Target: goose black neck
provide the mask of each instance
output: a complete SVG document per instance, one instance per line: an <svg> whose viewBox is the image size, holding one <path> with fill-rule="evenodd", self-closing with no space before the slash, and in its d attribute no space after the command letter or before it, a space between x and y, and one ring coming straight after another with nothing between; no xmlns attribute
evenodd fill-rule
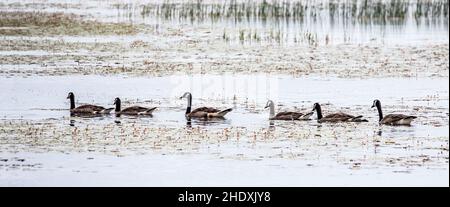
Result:
<svg viewBox="0 0 450 207"><path fill-rule="evenodd" d="M186 110L186 114L189 114L191 111L192 100L192 96L190 94L187 98L188 100L188 104Z"/></svg>
<svg viewBox="0 0 450 207"><path fill-rule="evenodd" d="M68 98L70 98L70 109L74 109L75 107L75 103L74 96L72 95Z"/></svg>
<svg viewBox="0 0 450 207"><path fill-rule="evenodd" d="M376 105L378 112L379 116L379 120L380 122L383 118L383 115L380 102L377 102Z"/></svg>
<svg viewBox="0 0 450 207"><path fill-rule="evenodd" d="M315 108L317 112L317 117L319 120L322 119L323 116L322 115L321 107L318 103Z"/></svg>
<svg viewBox="0 0 450 207"><path fill-rule="evenodd" d="M271 118L275 116L274 102L273 104L273 102L269 102L269 118Z"/></svg>
<svg viewBox="0 0 450 207"><path fill-rule="evenodd" d="M116 112L120 112L121 110L121 103L120 99L117 99L115 103L115 110Z"/></svg>

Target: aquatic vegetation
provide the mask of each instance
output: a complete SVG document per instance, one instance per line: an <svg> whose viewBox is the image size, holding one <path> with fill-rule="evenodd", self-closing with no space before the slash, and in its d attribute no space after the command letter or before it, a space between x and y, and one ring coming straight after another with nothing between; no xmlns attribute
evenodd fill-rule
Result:
<svg viewBox="0 0 450 207"><path fill-rule="evenodd" d="M224 21L237 22L264 22L268 21L281 22L285 21L298 22L302 22L308 19L316 20L319 19L333 21L337 21L340 19L351 22L356 19L360 22L371 23L385 23L388 21L404 21L409 15L410 11L415 14L415 18L448 18L448 1L442 0L432 0L434 1L422 0L413 1L405 0L367 0L359 1L355 0L347 1L334 1L330 0L314 1L263 0L257 1L244 0L206 1L199 0L191 1L174 1L166 0L161 3L152 3L139 6L141 10L140 14L144 17L161 17L162 19L169 20L193 22L203 22L207 21L212 22ZM130 8L130 4L117 4L113 5L118 9Z"/></svg>
<svg viewBox="0 0 450 207"><path fill-rule="evenodd" d="M422 18L430 18L430 17L435 19L441 17L445 17L448 21L448 13L449 9L448 5L448 1L435 1L417 0L415 4L416 4L415 7L414 16L419 23L421 17Z"/></svg>
<svg viewBox="0 0 450 207"><path fill-rule="evenodd" d="M137 33L138 29L134 25L119 23L102 23L90 20L83 20L80 16L61 13L30 12L8 12L0 11L0 35L58 35L62 34L69 35L99 35L112 34L116 35L133 34Z"/></svg>
<svg viewBox="0 0 450 207"><path fill-rule="evenodd" d="M395 25L401 28L410 20L418 24L424 22L428 24L446 25L448 28L448 1L442 0L367 0L359 1L355 0L343 1L326 0L312 1L266 0L229 0L221 1L191 0L181 1L165 0L161 2L142 4L116 4L112 6L122 13L133 16L139 11L140 17L144 19L152 19L157 22L184 23L197 24L230 26L235 28L256 29L260 30L260 40L281 44L288 43L302 43L306 42L310 45L320 44L318 40L298 41L299 37L291 37L296 33L306 33L301 25L313 25L318 22L325 23L333 27L347 28L351 25L371 26L376 25ZM254 38L246 37L244 33L249 33L239 29L235 31L229 31L228 37L222 36L226 42L233 41L243 44L255 43ZM274 34L264 38L264 30L274 30ZM350 37L346 37L343 42L348 41ZM287 28L295 28L287 32Z"/></svg>
<svg viewBox="0 0 450 207"><path fill-rule="evenodd" d="M272 31L273 39L269 39L270 34L263 33L258 30L248 30L242 29L244 33L244 45L228 45L222 42L222 37L217 37L217 41L206 40L195 44L187 44L190 42L176 42L169 44L170 47L162 49L155 43L145 41L135 40L128 42L71 42L60 40L34 40L20 39L0 41L0 47L4 50L0 56L0 75L7 76L52 75L87 74L117 74L153 76L169 75L178 73L197 74L218 74L225 73L246 74L255 72L264 73L291 74L296 76L309 75L330 75L344 77L448 77L449 62L448 57L448 44L434 44L418 46L385 46L381 52L379 46L373 46L343 45L333 46L322 44L315 45L316 38L313 33L300 33L296 35L297 44L285 44L282 39L281 46L275 41L277 31ZM238 36L232 36L228 30L224 30L226 41L230 44L234 41L239 41ZM186 60L176 59L182 55ZM269 41L273 41L276 46L272 46ZM265 48L270 47L270 49L261 49L261 45ZM203 46L208 41L208 47ZM301 46L302 41L307 44ZM250 41L256 44L248 44ZM195 63L200 67L194 67ZM245 57L239 54L246 54Z"/></svg>

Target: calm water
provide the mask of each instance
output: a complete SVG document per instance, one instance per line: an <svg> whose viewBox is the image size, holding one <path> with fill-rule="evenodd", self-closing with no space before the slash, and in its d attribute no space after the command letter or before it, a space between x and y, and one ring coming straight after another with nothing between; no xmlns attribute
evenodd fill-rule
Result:
<svg viewBox="0 0 450 207"><path fill-rule="evenodd" d="M436 119L436 116L448 116L448 78L400 78L348 79L311 77L297 78L290 76L272 76L264 74L254 75L233 75L201 75L187 76L179 75L159 77L86 76L37 77L29 78L16 77L12 78L0 77L0 91L3 97L0 107L1 119L28 119L32 120L49 119L60 119L67 118L69 103L66 97L68 92L74 92L77 104L87 103L101 105L107 107L114 107L113 102L115 97L120 97L124 103L122 107L138 104L144 106L155 106L159 107L152 118L140 118L141 121L158 124L165 126L180 126L185 125L184 112L187 101L178 99L184 92L189 91L193 94L193 107L208 106L214 106L220 108L233 108L232 112L227 115L227 120L217 123L227 126L262 127L267 126L268 110L262 109L269 98L276 102L276 111L296 108L300 111L310 111L312 106L316 102L333 105L322 107L328 111L342 110L352 113L360 113L375 123L377 116L376 110L370 108L373 99L380 99L385 107L386 112L411 111L416 107L429 107L429 113L430 119ZM101 118L107 122L111 122L117 118L113 116ZM448 118L439 122L448 122ZM125 116L121 120L129 120Z"/></svg>

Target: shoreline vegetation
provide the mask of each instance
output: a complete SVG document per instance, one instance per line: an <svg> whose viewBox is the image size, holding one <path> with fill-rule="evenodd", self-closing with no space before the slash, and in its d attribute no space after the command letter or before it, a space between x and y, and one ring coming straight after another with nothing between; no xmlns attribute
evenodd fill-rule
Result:
<svg viewBox="0 0 450 207"><path fill-rule="evenodd" d="M306 18L311 18L315 21L319 18L329 18L330 21L337 21L340 19L349 23L374 23L385 24L389 22L394 23L400 23L409 18L414 18L419 24L422 19L429 19L448 18L448 1L442 0L428 1L420 0L414 1L396 0L326 1L296 1L280 0L242 1L236 0L214 1L210 2L199 0L179 2L170 0L159 3L152 3L140 5L136 9L134 4L115 4L114 7L119 10L127 10L131 12L137 10L142 17L158 17L168 20L175 20L191 22L201 22L208 21L215 22L225 20L230 20L236 22L241 22L245 21L250 22L257 21L264 22L272 20L276 22L288 21L297 22L303 22Z"/></svg>
<svg viewBox="0 0 450 207"><path fill-rule="evenodd" d="M129 35L136 34L138 31L137 27L130 24L118 23L103 23L90 20L86 20L74 14L55 13L37 12L10 12L0 11L0 35L15 36L15 35L22 36L37 36L60 35L77 35L81 36L96 35Z"/></svg>

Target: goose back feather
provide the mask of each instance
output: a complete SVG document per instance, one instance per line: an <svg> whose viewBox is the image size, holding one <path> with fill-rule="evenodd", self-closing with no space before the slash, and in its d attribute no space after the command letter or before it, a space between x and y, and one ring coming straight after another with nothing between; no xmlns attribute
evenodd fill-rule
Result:
<svg viewBox="0 0 450 207"><path fill-rule="evenodd" d="M215 118L224 118L224 117L228 112L232 111L232 107L224 110L220 110L212 107L203 107L197 108L192 111L191 112L192 102L192 97L191 93L187 92L182 96L181 95L180 99L185 98L187 98L188 104L185 115L188 118L210 119Z"/></svg>
<svg viewBox="0 0 450 207"><path fill-rule="evenodd" d="M137 106L133 106L122 109L121 108L121 102L120 98L116 98L114 102L115 106L115 113L118 115L122 115L120 114L127 115L152 115L152 113L157 107L148 108L146 107Z"/></svg>
<svg viewBox="0 0 450 207"><path fill-rule="evenodd" d="M81 114L108 114L115 108L107 108L100 106L89 104L83 105L76 107L75 106L75 98L73 93L71 91L68 95L67 99L70 99L70 111L72 115Z"/></svg>
<svg viewBox="0 0 450 207"><path fill-rule="evenodd" d="M381 107L381 103L380 101L376 99L373 103L372 108L375 107L377 108L379 116L379 122L380 124L391 125L405 125L409 126L413 120L417 118L416 116L413 116L401 114L389 114L385 116L383 116L383 113Z"/></svg>
<svg viewBox="0 0 450 207"><path fill-rule="evenodd" d="M294 112L284 111L286 112L280 112L276 114L274 114L274 105L273 101L269 100L266 105L265 108L270 108L270 115L269 120L309 120L310 116L314 113L312 112L308 113Z"/></svg>
<svg viewBox="0 0 450 207"><path fill-rule="evenodd" d="M321 107L319 103L315 103L313 108L314 109L312 110L317 112L318 121L319 123L326 122L367 122L369 121L365 119L364 120L362 115L355 116L341 112L340 112L329 114L325 116L322 115Z"/></svg>

